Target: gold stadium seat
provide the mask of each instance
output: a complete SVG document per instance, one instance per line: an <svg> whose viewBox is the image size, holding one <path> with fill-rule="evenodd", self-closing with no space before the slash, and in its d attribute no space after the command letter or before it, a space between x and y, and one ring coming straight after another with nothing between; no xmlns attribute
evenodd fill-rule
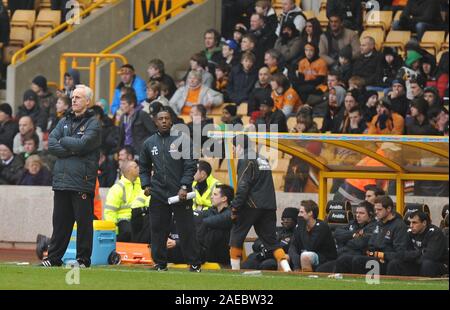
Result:
<svg viewBox="0 0 450 310"><path fill-rule="evenodd" d="M389 32L383 45L384 48L385 46L398 48L400 50L399 54L402 54L402 57L405 53L405 46L409 41L411 37L411 32L409 31L395 31L393 30Z"/></svg>
<svg viewBox="0 0 450 310"><path fill-rule="evenodd" d="M289 130L291 130L296 127L297 121L296 117L289 117L287 121L287 126Z"/></svg>
<svg viewBox="0 0 450 310"><path fill-rule="evenodd" d="M275 191L284 191L285 177L286 173L284 172L272 172L275 189Z"/></svg>
<svg viewBox="0 0 450 310"><path fill-rule="evenodd" d="M401 15L403 11L401 10L399 11L397 11L396 15L395 13L394 21L396 21L400 20Z"/></svg>
<svg viewBox="0 0 450 310"><path fill-rule="evenodd" d="M243 116L248 114L248 103L242 103L238 106L237 113L238 115L242 115Z"/></svg>
<svg viewBox="0 0 450 310"><path fill-rule="evenodd" d="M35 40L43 36L55 28L60 25L61 17L61 12L58 10L49 10L45 9L40 11L36 20L34 28L34 38Z"/></svg>
<svg viewBox="0 0 450 310"><path fill-rule="evenodd" d="M9 45L22 46L22 47L30 43L32 39L32 30L24 27L11 27L10 40Z"/></svg>
<svg viewBox="0 0 450 310"><path fill-rule="evenodd" d="M11 27L24 27L28 29L32 29L34 25L36 17L36 12L33 10L16 10L13 15L10 23Z"/></svg>
<svg viewBox="0 0 450 310"><path fill-rule="evenodd" d="M385 37L385 33L383 29L381 28L369 28L364 31L363 32L360 37L361 41L364 37L372 37L375 41L376 45L376 49L379 51L381 50Z"/></svg>
<svg viewBox="0 0 450 310"><path fill-rule="evenodd" d="M441 49L442 44L445 40L445 31L426 31L424 34L420 43L420 46L435 56Z"/></svg>
<svg viewBox="0 0 450 310"><path fill-rule="evenodd" d="M223 109L225 105L221 105L217 107L214 107L211 109L211 113L208 114L213 115L215 116L217 115L221 116L222 114Z"/></svg>
<svg viewBox="0 0 450 310"><path fill-rule="evenodd" d="M392 11L370 11L367 17L366 24L365 23L366 28L381 28L385 31L389 30L391 26L393 17L392 15Z"/></svg>
<svg viewBox="0 0 450 310"><path fill-rule="evenodd" d="M319 21L322 28L323 29L325 30L328 26L329 21L326 13L326 9L322 9L316 17Z"/></svg>
<svg viewBox="0 0 450 310"><path fill-rule="evenodd" d="M443 41L442 48L441 46L442 50L448 50L449 48L449 34L447 34L445 41L444 43Z"/></svg>
<svg viewBox="0 0 450 310"><path fill-rule="evenodd" d="M315 12L313 11L303 11L304 16L305 14L306 19L311 19L315 17Z"/></svg>
<svg viewBox="0 0 450 310"><path fill-rule="evenodd" d="M40 7L41 9L44 8L50 9L51 7L51 1L49 0L41 0L40 3Z"/></svg>
<svg viewBox="0 0 450 310"><path fill-rule="evenodd" d="M318 129L321 130L321 129L323 125L323 118L321 117L316 117L312 120L316 123Z"/></svg>

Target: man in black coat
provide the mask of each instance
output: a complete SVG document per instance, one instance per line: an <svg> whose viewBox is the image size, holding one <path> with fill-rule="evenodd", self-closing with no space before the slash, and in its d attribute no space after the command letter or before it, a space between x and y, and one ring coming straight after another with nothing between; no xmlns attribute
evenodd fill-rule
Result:
<svg viewBox="0 0 450 310"><path fill-rule="evenodd" d="M382 72L383 67L381 66L382 62L381 54L375 49L375 41L371 36L362 38L360 47L361 55L354 61L352 75L357 76L364 78L366 86L376 86L381 78L383 71Z"/></svg>
<svg viewBox="0 0 450 310"><path fill-rule="evenodd" d="M343 23L346 28L361 32L363 19L362 16L362 7L361 0L327 0L327 6L326 4L327 14L327 18L333 13L337 13L343 17Z"/></svg>
<svg viewBox="0 0 450 310"><path fill-rule="evenodd" d="M299 220L289 251L290 260L294 267L293 270L300 270L304 272L311 272L315 270L321 265L329 261L335 260L337 255L335 242L328 224L322 221L317 219L319 211L317 204L311 200L301 201L299 216Z"/></svg>
<svg viewBox="0 0 450 310"><path fill-rule="evenodd" d="M441 135L437 129L429 122L428 117L428 103L423 97L419 97L412 100L411 105L411 115L413 118L412 122L406 126L406 135Z"/></svg>
<svg viewBox="0 0 450 310"><path fill-rule="evenodd" d="M13 121L12 116L12 110L11 106L7 103L2 103L4 104L0 104L0 144L4 144L12 147L15 135L19 132L19 128L17 122Z"/></svg>
<svg viewBox="0 0 450 310"><path fill-rule="evenodd" d="M42 132L47 132L48 120L49 115L44 109L40 107L38 97L36 93L30 89L24 92L23 99L23 105L18 108L16 115L16 119L19 119L24 116L27 116L31 117L34 123L37 127L41 128Z"/></svg>
<svg viewBox="0 0 450 310"><path fill-rule="evenodd" d="M261 128L263 132L275 132L286 133L288 132L287 123L286 117L282 111L274 107L274 103L272 98L269 96L259 100L260 104L261 117L256 120L256 128L258 132Z"/></svg>
<svg viewBox="0 0 450 310"><path fill-rule="evenodd" d="M80 84L74 91L72 101L72 108L49 135L49 152L58 158L53 169L54 208L53 213L53 231L47 258L42 262L42 266L47 267L61 266L63 256L69 243L74 223L77 222L77 253L76 258L80 267L89 267L91 263L91 258L93 242L93 204L101 143L101 127L92 110L87 108L93 104L93 91L88 87Z"/></svg>
<svg viewBox="0 0 450 310"><path fill-rule="evenodd" d="M448 268L449 256L447 242L445 237L441 230L436 226L431 224L431 220L427 214L421 211L416 211L411 214L409 219L410 223L410 227L408 230L408 234L410 241L410 248L399 255L398 259L391 261L388 268L388 275L414 276L433 277L438 277L448 273Z"/></svg>
<svg viewBox="0 0 450 310"><path fill-rule="evenodd" d="M0 185L16 185L20 180L22 176L24 164L23 160L20 155L15 155L12 151L12 146L0 143Z"/></svg>
<svg viewBox="0 0 450 310"><path fill-rule="evenodd" d="M146 196L152 196L149 208L151 221L151 247L152 257L156 265L154 269L158 271L167 271L167 242L170 232L170 226L173 214L176 224L176 228L180 237L181 250L186 261L190 266L190 272L201 272L201 263L195 230L192 206L192 201L187 199L188 192L192 191L192 184L197 168L197 160L193 159L192 152L192 144L189 137L183 133L172 130L172 115L166 107L162 107L156 117L156 125L159 131L145 141L140 156L140 174L141 184ZM180 202L169 204L168 199L177 195Z"/></svg>

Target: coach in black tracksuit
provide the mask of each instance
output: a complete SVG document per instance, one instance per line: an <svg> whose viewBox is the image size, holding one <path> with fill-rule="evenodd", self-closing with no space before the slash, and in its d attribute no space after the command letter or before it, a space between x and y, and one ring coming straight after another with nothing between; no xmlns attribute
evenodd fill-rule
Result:
<svg viewBox="0 0 450 310"><path fill-rule="evenodd" d="M180 238L181 248L187 263L191 265L191 271L200 271L200 262L196 234L193 217L192 202L186 200L187 193L192 190L193 177L197 170L197 161L192 158L192 144L189 137L182 133L176 133L172 131L172 119L169 110L162 108L156 117L156 124L158 132L146 140L143 145L140 157L140 177L142 186L147 196L151 195L150 209L151 227L151 250L156 270L167 270L167 250L166 245L170 230L170 226L173 212ZM168 205L168 197L179 196L180 202L173 205Z"/></svg>
<svg viewBox="0 0 450 310"><path fill-rule="evenodd" d="M93 235L93 203L101 142L101 127L94 114L88 107L92 102L92 92L87 86L79 86L74 91L72 101L72 108L49 135L49 152L57 158L53 171L54 206L53 215L53 232L48 253L48 258L42 262L42 266L49 267L62 265L62 258L69 243L74 223L77 222L77 260L80 266L89 267L91 262Z"/></svg>
<svg viewBox="0 0 450 310"><path fill-rule="evenodd" d="M448 273L448 262L449 256L447 244L445 237L441 230L436 225L431 225L429 216L425 213L421 211L416 211L410 215L410 229L408 229L408 234L410 241L410 248L399 255L398 259L396 259L389 263L388 270L388 275L414 276L435 277L441 276Z"/></svg>
<svg viewBox="0 0 450 310"><path fill-rule="evenodd" d="M275 258L285 272L291 271L289 264L286 259L286 256L281 244L277 241L276 232L276 208L277 208L274 185L270 166L267 160L257 155L250 145L249 138L245 135L240 135L234 138L233 142L236 152L239 157L238 166L238 180L236 196L231 205L233 225L230 238L230 261L233 270L239 270L243 251L244 240L253 225L257 234L268 251L272 251Z"/></svg>

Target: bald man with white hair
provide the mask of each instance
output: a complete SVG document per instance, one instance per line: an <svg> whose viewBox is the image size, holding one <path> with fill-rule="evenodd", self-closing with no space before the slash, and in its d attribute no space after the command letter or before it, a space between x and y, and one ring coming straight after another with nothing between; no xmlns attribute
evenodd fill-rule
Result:
<svg viewBox="0 0 450 310"><path fill-rule="evenodd" d="M360 41L360 56L354 61L352 75L361 77L365 80L366 86L370 86L374 87L378 85L381 81L383 73L383 67L381 62L382 58L381 53L376 50L376 44L375 39L369 36L365 36Z"/></svg>
<svg viewBox="0 0 450 310"><path fill-rule="evenodd" d="M73 93L71 110L59 122L49 137L49 152L57 158L53 171L54 208L53 213L53 232L47 257L40 266L47 267L62 266L62 258L68 246L75 221L77 222L77 250L76 259L80 267L90 267L92 250L93 234L93 200L95 191L101 143L101 126L94 113L90 108L93 104L93 91L85 85L78 85Z"/></svg>

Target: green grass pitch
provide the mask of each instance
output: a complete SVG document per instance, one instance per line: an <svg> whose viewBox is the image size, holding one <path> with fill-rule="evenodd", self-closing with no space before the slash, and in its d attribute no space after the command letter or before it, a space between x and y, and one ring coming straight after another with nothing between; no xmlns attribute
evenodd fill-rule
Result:
<svg viewBox="0 0 450 310"><path fill-rule="evenodd" d="M113 290L117 289L148 290L322 290L326 289L337 290L396 290L400 289L413 290L449 290L449 280L400 280L382 279L379 285L366 284L364 278L351 278L344 275L344 279L330 279L325 276L320 276L316 278L296 274L270 273L264 273L260 275L243 275L242 273L222 271L202 271L202 273L193 273L183 270L170 270L166 272L157 272L141 267L97 267L80 270L79 285L66 285L66 275L69 270L62 268L47 269L38 267L9 265L0 265L0 290L8 289L17 290L29 289L48 290Z"/></svg>

